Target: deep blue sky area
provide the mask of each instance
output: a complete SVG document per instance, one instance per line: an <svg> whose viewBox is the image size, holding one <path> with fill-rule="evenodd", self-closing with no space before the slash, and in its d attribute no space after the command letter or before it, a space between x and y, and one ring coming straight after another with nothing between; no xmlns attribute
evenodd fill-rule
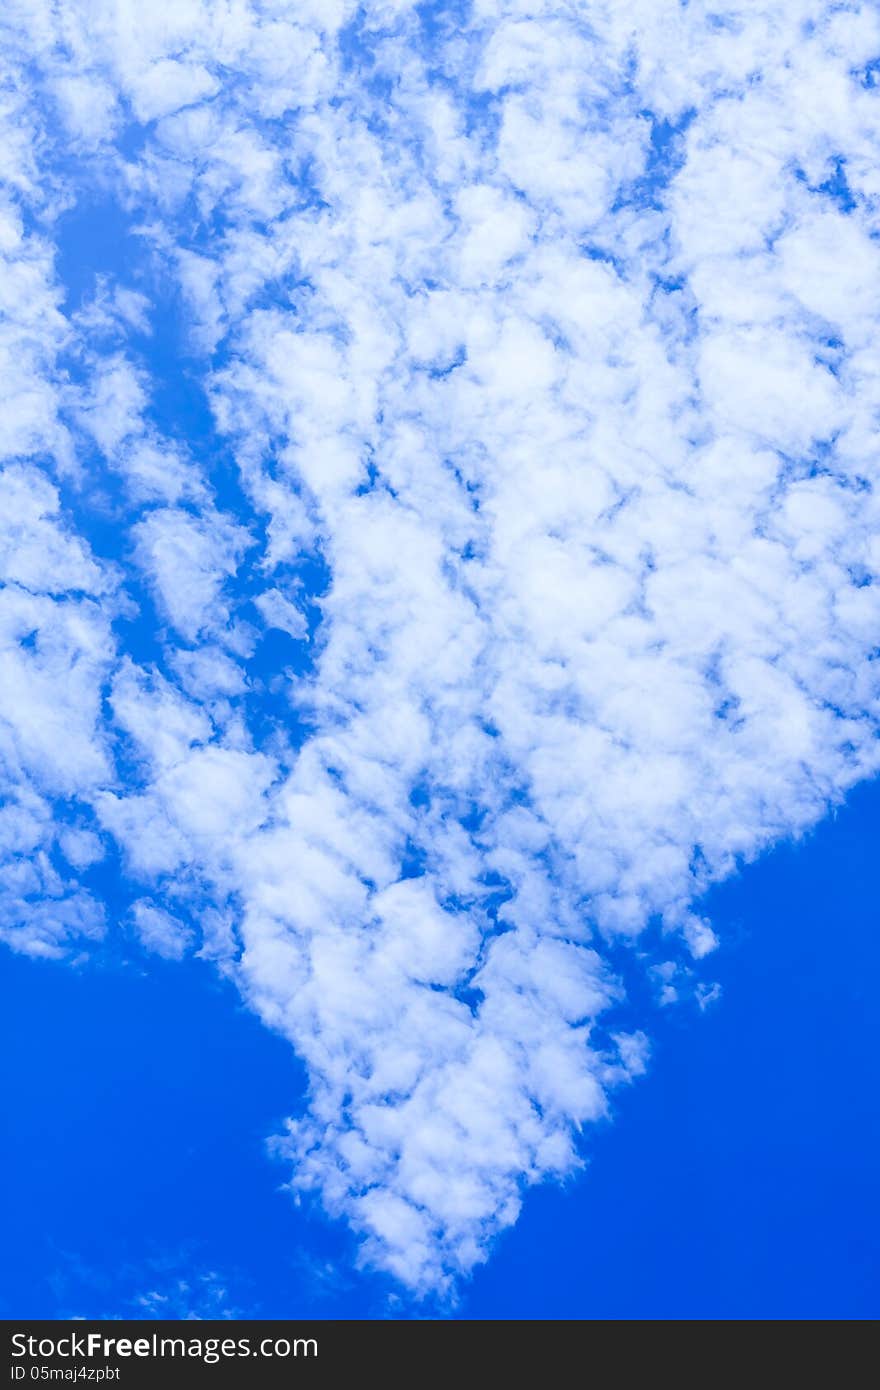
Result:
<svg viewBox="0 0 880 1390"><path fill-rule="evenodd" d="M616 1122L589 1135L590 1172L565 1190L545 1188L528 1196L520 1222L466 1289L455 1315L467 1318L870 1318L880 1313L880 1221L876 1180L880 1123L875 1000L880 963L875 886L880 813L880 784L857 789L848 805L799 846L783 846L714 893L708 908L725 944L714 960L725 995L701 1017L690 1004L665 1010L656 1018L650 1073L615 1101ZM353 1242L345 1230L298 1210L281 1188L285 1168L267 1154L265 1140L295 1108L304 1082L291 1050L244 1010L234 989L200 961L166 964L144 958L78 967L35 962L0 954L3 997L2 1228L6 1252L0 1276L0 1316L139 1316L150 1304L168 1315L361 1317L422 1316L432 1311L394 1302L389 1281L353 1271Z"/></svg>
<svg viewBox="0 0 880 1390"><path fill-rule="evenodd" d="M492 17L468 0L346 6L243 6L241 24L165 0L93 19L61 0L42 24L12 23L0 44L18 99L0 114L0 164L10 191L0 349L10 403L0 553L9 581L0 755L11 805L7 893L20 943L59 938L63 962L0 951L0 1318L875 1319L880 1312L877 855L880 777L798 843L784 843L691 907L711 920L722 946L675 978L689 998L661 1008L658 963L686 954L686 932L663 934L684 856L703 832L674 800L680 783L709 811L706 843L748 851L820 794L876 767L876 466L866 425L880 399L861 359L879 316L880 250L869 136L880 76L866 9L827 1L807 24L781 2L730 17L689 4L631 44L618 24L548 3ZM595 1029L598 1054L622 1031L645 1029L653 1047L646 1075L611 1095L612 1115L581 1135L584 1171L563 1186L540 1186L453 1304L415 1301L387 1276L361 1269L352 1229L293 1196L275 1137L308 1109L306 1074L289 1043L266 1028L214 961L170 956L209 909L256 903L259 962L280 963L266 1017L291 1004L301 976L276 948L275 931L334 932L309 957L316 1003L295 1026L315 1030L314 1085L331 1087L336 1112L314 1152L322 1190L333 1191L351 1138L349 1100L400 1085L401 1130L440 1136L423 1166L405 1151L400 1172L436 1224L474 1192L486 1212L523 1165L489 1105L470 1128L487 1077L500 1077L548 1137L586 1104L569 1045L592 1006L594 957L493 938L545 901L564 925L590 892L599 921L648 923L641 938L598 941L598 956L626 985ZM486 1037L504 1050L535 1038L536 1064L492 1071L477 1050L462 1069L449 1001L478 1006L463 973L487 988ZM442 1252L380 1190L372 1217L387 1266L442 1272ZM436 1131L402 1109L421 1059L443 1089ZM101 859L49 827L99 831ZM578 798L589 796L589 855L577 856Z"/></svg>

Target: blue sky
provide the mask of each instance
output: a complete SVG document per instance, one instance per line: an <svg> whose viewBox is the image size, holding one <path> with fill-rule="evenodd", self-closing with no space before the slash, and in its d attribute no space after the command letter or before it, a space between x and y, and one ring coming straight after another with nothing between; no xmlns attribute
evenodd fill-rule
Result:
<svg viewBox="0 0 880 1390"><path fill-rule="evenodd" d="M872 785L803 844L784 848L716 893L715 916L728 942L719 965L725 1000L699 1020L672 1018L661 1033L650 1078L618 1106L618 1123L589 1138L590 1173L567 1189L535 1192L517 1226L467 1288L454 1315L466 1318L862 1318L875 1316L880 1234L875 1185L880 1110L872 982L878 966L874 865L880 794ZM351 1242L328 1223L299 1214L279 1188L281 1173L265 1152L264 1136L282 1117L301 1078L286 1045L263 1030L201 964L71 971L3 956L3 1053L17 1058L4 1083L4 1229L7 1233L0 1311L3 1316L179 1316L192 1307L203 1316L418 1317L420 1309L395 1303L388 1280L351 1270ZM64 1066L58 1064L57 1039L64 1038ZM156 1292L170 1302L137 1303Z"/></svg>
<svg viewBox="0 0 880 1390"><path fill-rule="evenodd" d="M0 425L0 940L11 985L16 1129L9 1152L47 1225L14 1277L30 1312L268 1312L457 1309L466 1316L685 1312L862 1311L869 1296L872 1045L857 985L870 978L867 869L880 750L879 200L876 188L880 19L872 6L803 0L734 6L640 0L614 5L325 0L158 3L13 1L0 27L10 97L0 112L0 353L7 403Z"/></svg>

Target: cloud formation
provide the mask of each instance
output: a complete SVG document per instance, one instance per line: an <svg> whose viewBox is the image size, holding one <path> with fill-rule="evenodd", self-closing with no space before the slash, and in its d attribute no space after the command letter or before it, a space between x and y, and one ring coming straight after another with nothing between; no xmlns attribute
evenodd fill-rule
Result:
<svg viewBox="0 0 880 1390"><path fill-rule="evenodd" d="M280 1143L298 1190L312 1192L363 1236L365 1258L419 1292L442 1290L485 1257L494 1235L515 1219L524 1186L574 1169L580 1128L606 1113L610 1089L644 1070L648 1041L625 1001L626 972L644 970L671 1003L716 941L698 906L706 889L775 842L805 829L878 765L877 384L880 20L869 5L621 3L274 3L28 3L12 0L2 37L12 84L3 111L4 358L12 385L3 423L0 751L9 800L2 836L5 937L23 951L62 955L105 930L102 906L83 879L109 845L122 857L132 900L129 924L148 949L176 958L198 941L309 1067L309 1104ZM98 267L76 300L65 266L88 260L70 228L87 208L117 218L129 252Z"/></svg>

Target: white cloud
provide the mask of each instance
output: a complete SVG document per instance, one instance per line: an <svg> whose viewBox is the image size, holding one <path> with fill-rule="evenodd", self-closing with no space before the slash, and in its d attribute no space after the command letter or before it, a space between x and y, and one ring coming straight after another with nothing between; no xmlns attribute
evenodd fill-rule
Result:
<svg viewBox="0 0 880 1390"><path fill-rule="evenodd" d="M160 508L149 512L133 529L138 560L154 587L163 613L185 639L194 641L203 631L226 627L230 611L222 599L224 584L236 571L238 563L249 542L247 532L220 513L203 511L195 515L182 509Z"/></svg>
<svg viewBox="0 0 880 1390"><path fill-rule="evenodd" d="M169 114L215 94L218 83L202 65L184 63L171 59L160 59L150 64L133 82L131 88L134 111L140 121L147 122Z"/></svg>
<svg viewBox="0 0 880 1390"><path fill-rule="evenodd" d="M110 85L93 73L88 76L73 75L61 77L53 84L53 91L66 125L73 135L90 144L100 143L114 134L118 127L119 119L117 96Z"/></svg>
<svg viewBox="0 0 880 1390"><path fill-rule="evenodd" d="M308 638L308 626L304 613L277 589L271 589L255 598L255 603L262 616L267 628L276 628L283 631L296 640L303 640Z"/></svg>
<svg viewBox="0 0 880 1390"><path fill-rule="evenodd" d="M104 856L105 851L100 839L94 832L86 829L74 828L60 832L59 839L61 849L70 864L78 869L84 869L100 861Z"/></svg>
<svg viewBox="0 0 880 1390"><path fill-rule="evenodd" d="M141 898L132 905L132 913L134 928L144 948L166 959L181 960L192 940L192 934L185 925L160 908Z"/></svg>
<svg viewBox="0 0 880 1390"><path fill-rule="evenodd" d="M716 939L698 904L706 888L783 837L798 834L878 766L876 364L877 95L862 76L880 48L877 16L867 7L770 0L717 14L703 3L592 7L589 27L554 4L481 0L425 53L416 11L405 5L164 5L102 0L86 22L75 4L12 11L15 33L187 306L186 353L197 355L222 446L236 456L241 494L214 489L210 466L151 425L149 359L99 336L154 324L157 311L109 282L95 311L63 319L47 239L30 235L12 201L0 222L13 327L0 344L18 390L0 431L13 524L0 529L4 764L25 808L9 833L9 893L29 906L33 949L57 949L43 921L53 894L44 795L79 796L146 887L132 920L154 949L178 955L186 897L213 905L202 953L222 958L253 1008L296 1047L311 1073L310 1105L284 1139L294 1178L365 1236L365 1257L421 1292L442 1289L486 1256L494 1234L515 1219L524 1187L578 1166L578 1130L608 1110L608 1090L646 1068L643 1030L603 1021L625 998L606 961L608 941L634 941L663 1002L718 997L696 974ZM66 477L89 474L88 437L127 484L120 567L132 557L156 598L164 672L115 650L116 571L92 556L42 469L50 456ZM244 670L256 636L235 614L252 595L264 623L306 637L290 567L319 560L329 573L308 675L251 681ZM15 199L63 177L75 197L79 171L39 176L22 131L39 126L40 102L5 135ZM150 125L135 155L109 145L117 108ZM74 335L85 380L60 390L57 357ZM74 897L60 934L99 929ZM255 696L268 690L283 706L266 722L252 716ZM340 54L335 35L351 20L364 48ZM642 932L654 920L663 931L653 955ZM96 68L102 82L91 105L81 95Z"/></svg>
<svg viewBox="0 0 880 1390"><path fill-rule="evenodd" d="M5 584L12 584L35 593L61 594L72 590L95 595L113 587L112 581L94 561L81 537L65 529L61 518L58 492L38 469L12 464L0 473L0 576Z"/></svg>

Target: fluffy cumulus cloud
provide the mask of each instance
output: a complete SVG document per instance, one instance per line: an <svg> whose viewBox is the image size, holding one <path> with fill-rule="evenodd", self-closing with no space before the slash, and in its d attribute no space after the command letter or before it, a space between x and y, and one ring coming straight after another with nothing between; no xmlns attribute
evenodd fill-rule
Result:
<svg viewBox="0 0 880 1390"><path fill-rule="evenodd" d="M419 1293L446 1289L484 1257L529 1185L577 1166L581 1128L607 1112L609 1091L644 1069L651 1021L627 1005L627 977L644 973L660 1002L716 997L698 966L716 939L698 904L707 888L781 838L804 830L879 764L878 321L880 317L880 20L872 4L766 0L716 7L700 0L368 0L183 0L145 5L128 0L11 0L3 22L1 352L6 383L0 431L0 755L7 798L0 826L3 938L28 953L78 956L109 928L95 867L112 854L131 898L118 929L168 959L197 949L235 979L246 1001L300 1053L311 1079L307 1104L280 1141L296 1190L311 1193L362 1236L364 1258Z"/></svg>

